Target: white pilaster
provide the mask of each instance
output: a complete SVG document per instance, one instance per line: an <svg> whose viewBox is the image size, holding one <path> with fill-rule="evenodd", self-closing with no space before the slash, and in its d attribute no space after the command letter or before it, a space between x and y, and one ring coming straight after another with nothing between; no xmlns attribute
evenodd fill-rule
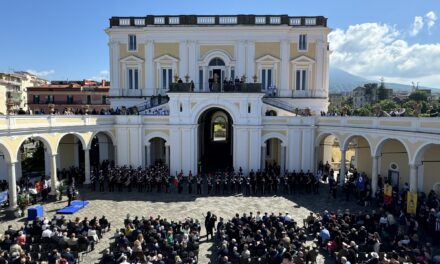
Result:
<svg viewBox="0 0 440 264"><path fill-rule="evenodd" d="M183 81L185 75L188 74L188 48L187 41L181 41L179 45L179 79L180 77Z"/></svg>
<svg viewBox="0 0 440 264"><path fill-rule="evenodd" d="M156 89L155 84L155 78L154 57L154 44L153 40L147 40L145 44L145 74L144 78L145 82L146 95L150 96L155 94Z"/></svg>
<svg viewBox="0 0 440 264"><path fill-rule="evenodd" d="M188 66L189 68L187 73L188 73L190 78L189 81L193 80L192 81L198 86L198 85L197 81L198 77L197 58L196 49L197 46L195 41L189 41L188 44Z"/></svg>
<svg viewBox="0 0 440 264"><path fill-rule="evenodd" d="M253 41L249 41L247 42L246 51L246 78L247 76L246 82L252 82L253 78L253 77L255 74L255 42Z"/></svg>
<svg viewBox="0 0 440 264"><path fill-rule="evenodd" d="M57 172L56 161L57 154L52 154L51 156L50 154L51 174L50 172L51 180L51 190L50 194L52 195L56 195L58 184Z"/></svg>
<svg viewBox="0 0 440 264"><path fill-rule="evenodd" d="M16 170L15 166L16 162L10 162L12 163L8 163L9 171L8 187L9 191L9 205L10 203L8 210L15 210L17 207L17 196L16 177Z"/></svg>
<svg viewBox="0 0 440 264"><path fill-rule="evenodd" d="M300 129L298 128L291 128L290 127L288 137L289 135L289 147L287 153L287 164L286 164L289 171L293 171L294 170L298 171L301 169L302 149L302 133Z"/></svg>
<svg viewBox="0 0 440 264"><path fill-rule="evenodd" d="M289 96L293 93L289 90L289 75L290 53L290 42L287 40L282 40L280 43L281 60L280 71L280 81L279 90L280 96Z"/></svg>
<svg viewBox="0 0 440 264"><path fill-rule="evenodd" d="M315 77L315 87L310 87L310 88L315 90L315 96L320 97L324 95L325 95L324 88L323 79L323 75L324 67L323 69L324 61L324 54L326 47L323 41L318 41L316 42L315 53L316 63L314 75Z"/></svg>
<svg viewBox="0 0 440 264"><path fill-rule="evenodd" d="M261 128L256 126L255 128L249 128L249 144L248 142L249 148L249 162L248 160L249 168L249 172L252 168L255 171L259 169L261 166L261 152L260 145L256 143L261 142Z"/></svg>
<svg viewBox="0 0 440 264"><path fill-rule="evenodd" d="M286 144L283 142L280 146L280 175L284 175L285 170L286 168L285 163L286 165Z"/></svg>
<svg viewBox="0 0 440 264"><path fill-rule="evenodd" d="M109 93L109 95L117 96L121 95L120 92L120 64L119 43L115 41L111 41L109 42L110 64L110 83L111 87Z"/></svg>
<svg viewBox="0 0 440 264"><path fill-rule="evenodd" d="M51 169L50 160L50 156L49 152L45 147L44 152L45 168L45 176L49 176L50 174Z"/></svg>
<svg viewBox="0 0 440 264"><path fill-rule="evenodd" d="M419 164L409 164L410 166L410 192L417 192L417 173Z"/></svg>
<svg viewBox="0 0 440 264"><path fill-rule="evenodd" d="M242 75L246 74L245 66L246 64L246 42L241 40L237 42L237 55L236 57L237 59L236 76L238 76L240 79Z"/></svg>
<svg viewBox="0 0 440 264"><path fill-rule="evenodd" d="M90 170L91 172L90 165L90 149L84 149L84 153L85 169L85 184L90 184Z"/></svg>

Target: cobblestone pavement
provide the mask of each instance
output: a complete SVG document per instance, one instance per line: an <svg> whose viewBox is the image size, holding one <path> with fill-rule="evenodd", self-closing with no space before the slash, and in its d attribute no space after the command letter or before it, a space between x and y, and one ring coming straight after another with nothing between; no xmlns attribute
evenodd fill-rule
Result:
<svg viewBox="0 0 440 264"><path fill-rule="evenodd" d="M68 219L98 216L99 219L104 214L112 224L112 231L105 234L94 250L84 257L83 263L98 263L101 253L111 243L115 228L122 228L125 217L129 214L133 216L160 216L172 220L181 220L188 216L197 219L203 223L204 219L203 214L209 211L228 220L236 213L246 213L259 211L271 213L288 212L302 226L302 220L308 216L310 211L315 212L322 212L326 210L346 209L357 210L365 210L365 207L358 207L354 201L346 202L339 198L335 200L328 197L325 187L321 195L305 194L284 196L244 197L240 195L232 196L198 196L186 194L168 193L140 193L136 191L130 192L91 192L87 189L80 190L82 199L89 200L91 204L74 215L66 215ZM206 242L203 237L200 246L199 264L210 263L213 246L212 241ZM44 205L45 217L51 218L57 210L67 205L66 197L62 201L49 203ZM3 219L0 224L1 234L10 224L17 228L23 225L24 219L8 220ZM319 263L325 263L325 256L319 255ZM205 231L202 227L202 237Z"/></svg>

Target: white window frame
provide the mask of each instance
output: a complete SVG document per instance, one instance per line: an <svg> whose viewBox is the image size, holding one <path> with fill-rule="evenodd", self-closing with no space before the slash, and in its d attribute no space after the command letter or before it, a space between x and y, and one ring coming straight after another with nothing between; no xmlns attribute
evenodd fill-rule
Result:
<svg viewBox="0 0 440 264"><path fill-rule="evenodd" d="M307 34L299 34L298 38L298 42L297 51L300 52L308 52L308 48L309 44ZM305 36L305 49L301 49L301 36Z"/></svg>
<svg viewBox="0 0 440 264"><path fill-rule="evenodd" d="M169 55L164 55L155 59L154 61L156 64L156 85L158 89L155 94L162 94L166 93L169 89L169 85L164 87L167 89L163 89L162 74L162 70L165 69L172 69L172 76L171 81L174 82L174 75L178 74L177 68L179 61L178 59L173 57Z"/></svg>
<svg viewBox="0 0 440 264"><path fill-rule="evenodd" d="M136 34L129 34L128 37L127 51L130 52L137 52L138 49L137 48L138 44L137 46L138 42L137 44L137 38ZM130 49L131 37L134 37L135 45L135 49Z"/></svg>
<svg viewBox="0 0 440 264"><path fill-rule="evenodd" d="M122 63L123 83L124 87L122 87L126 90L133 91L138 91L142 89L143 89L142 83L144 83L142 81L144 78L142 74L142 65L144 64L144 60L135 56L131 55L119 61ZM138 89L129 89L128 69L137 69L138 71ZM136 92L139 93L141 92Z"/></svg>
<svg viewBox="0 0 440 264"><path fill-rule="evenodd" d="M292 81L290 85L292 88L293 96L302 97L306 96L313 97L313 95L314 87L311 86L313 82L313 66L316 62L314 60L306 56L303 55L295 59L291 60L292 68L291 72L292 76ZM304 90L296 90L296 78L297 70L306 70L306 78L307 78L306 82L306 86Z"/></svg>
<svg viewBox="0 0 440 264"><path fill-rule="evenodd" d="M295 78L294 90L297 91L307 91L309 86L309 72L308 68L303 67L299 67L298 69L297 67L294 73L295 75L294 80ZM299 76L300 80L299 81L299 85L300 89L298 89L298 84L297 86L298 78L298 72L300 73ZM304 72L306 76L305 77L306 79L304 83Z"/></svg>
<svg viewBox="0 0 440 264"><path fill-rule="evenodd" d="M263 80L262 75L262 71L263 69L268 70L268 69L272 70L272 81L271 85L274 86L278 87L278 69L280 61L280 59L275 57L271 55L266 55L256 60L257 67L258 77L259 82L262 84L262 90L266 91L266 87L264 87L262 82Z"/></svg>
<svg viewBox="0 0 440 264"><path fill-rule="evenodd" d="M266 91L270 86L277 85L273 83L275 78L274 74L275 70L274 67L264 67L263 65L263 67L259 69L260 77L260 82L262 85L262 90ZM263 82L264 79L267 82L268 82L268 78L269 74L268 71L271 70L271 84L267 83L268 84L267 88ZM263 78L263 74L266 75L265 78ZM262 72L265 71L265 73Z"/></svg>
<svg viewBox="0 0 440 264"><path fill-rule="evenodd" d="M160 90L161 90L165 92L169 90L169 86L173 81L175 73L172 66L171 65L169 66L164 66L160 68L159 72L160 76L160 81L159 79L160 85L159 84ZM163 73L164 69L166 72L165 85L164 87L163 78ZM169 76L169 70L171 70L171 76ZM171 79L171 83L170 82Z"/></svg>
<svg viewBox="0 0 440 264"><path fill-rule="evenodd" d="M128 90L139 90L140 88L140 71L138 67L131 66L126 68L126 86ZM133 87L130 87L130 79L133 78L132 83L133 81ZM136 84L135 74L137 70L137 82ZM131 75L130 73L131 70Z"/></svg>

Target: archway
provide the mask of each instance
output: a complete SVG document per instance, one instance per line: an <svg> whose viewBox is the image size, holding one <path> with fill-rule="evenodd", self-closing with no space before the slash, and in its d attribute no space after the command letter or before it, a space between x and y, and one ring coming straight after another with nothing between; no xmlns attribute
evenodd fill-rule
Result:
<svg viewBox="0 0 440 264"><path fill-rule="evenodd" d="M200 163L198 170L206 172L229 169L233 167L233 131L232 129L233 121L229 113L222 109L214 107L207 110L200 115L198 122L198 159Z"/></svg>
<svg viewBox="0 0 440 264"><path fill-rule="evenodd" d="M100 168L104 165L105 166L109 165L114 165L115 157L115 153L114 144L112 139L110 135L105 132L98 132L93 136L90 146L90 165L94 168Z"/></svg>
<svg viewBox="0 0 440 264"><path fill-rule="evenodd" d="M409 183L409 179L410 169L409 162L408 151L406 147L400 140L392 138L386 138L378 144L375 155L380 157L379 174L383 177L379 178L379 181L387 182L391 183L395 187L401 188L405 183Z"/></svg>
<svg viewBox="0 0 440 264"><path fill-rule="evenodd" d="M371 146L367 138L363 136L359 135L352 135L346 139L343 143L342 149L345 149L347 153L349 166L350 169L356 169L357 172L361 173L365 173L371 180L372 170L372 165Z"/></svg>
<svg viewBox="0 0 440 264"><path fill-rule="evenodd" d="M317 166L318 170L324 171L325 176L332 177L336 180L336 177L339 173L341 166L341 162L342 158L340 148L340 140L336 135L332 134L325 134L321 136L323 137L318 137L315 155L316 155L315 161L318 163ZM349 154L347 160L347 153L345 161L350 160ZM333 175L331 172L334 171Z"/></svg>
<svg viewBox="0 0 440 264"><path fill-rule="evenodd" d="M59 175L61 179L66 179L70 185L75 178L75 183L83 183L85 179L85 175L84 170L85 166L84 151L84 143L82 139L78 135L74 134L65 134L60 140L58 144L57 154L57 167L60 172Z"/></svg>
<svg viewBox="0 0 440 264"><path fill-rule="evenodd" d="M264 143L265 148L263 148L265 153L262 153L263 157L262 162L263 160L262 168L266 169L267 170L270 168L274 169L279 173L284 171L284 166L285 154L283 150L282 144L282 140L278 138L268 138Z"/></svg>
<svg viewBox="0 0 440 264"><path fill-rule="evenodd" d="M431 143L423 146L416 152L415 161L416 166L417 164L417 190L422 192L428 193L432 190L436 191L439 196L440 192L439 183L440 182L436 174L440 171L440 144L435 144Z"/></svg>
<svg viewBox="0 0 440 264"><path fill-rule="evenodd" d="M147 166L151 165L162 164L166 164L168 163L167 158L167 151L166 140L160 137L155 137L149 140L150 145L149 148L150 155L147 159Z"/></svg>

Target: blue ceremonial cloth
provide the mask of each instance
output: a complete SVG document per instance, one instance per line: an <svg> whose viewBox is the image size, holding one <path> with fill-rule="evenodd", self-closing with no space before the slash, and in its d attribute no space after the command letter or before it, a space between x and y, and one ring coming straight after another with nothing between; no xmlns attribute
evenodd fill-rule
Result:
<svg viewBox="0 0 440 264"><path fill-rule="evenodd" d="M35 220L37 218L42 218L44 215L44 210L43 206L39 205L38 205L28 208L28 220L31 221Z"/></svg>
<svg viewBox="0 0 440 264"><path fill-rule="evenodd" d="M73 214L77 212L89 204L89 201L75 200L76 201L72 201L70 206L67 206L57 211L57 214Z"/></svg>
<svg viewBox="0 0 440 264"><path fill-rule="evenodd" d="M7 191L0 192L0 204L1 204L6 202L8 198L8 191L6 190Z"/></svg>

